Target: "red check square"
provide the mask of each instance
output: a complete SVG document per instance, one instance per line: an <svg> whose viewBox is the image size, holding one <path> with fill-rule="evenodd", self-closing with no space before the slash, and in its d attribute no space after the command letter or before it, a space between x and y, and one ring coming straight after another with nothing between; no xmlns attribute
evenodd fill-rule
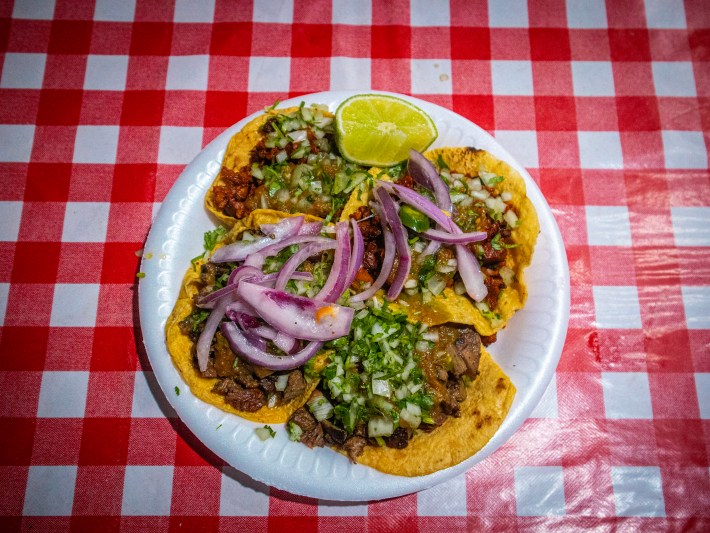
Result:
<svg viewBox="0 0 710 533"><path fill-rule="evenodd" d="M121 118L121 125L150 126L158 126L162 124L163 116L163 108L165 97L165 91L125 91L124 96Z"/></svg>
<svg viewBox="0 0 710 533"><path fill-rule="evenodd" d="M116 161L120 164L141 163L154 163L157 159L159 145L160 131L160 126L122 126L119 131L119 138ZM102 177L105 181L109 177Z"/></svg>
<svg viewBox="0 0 710 533"><path fill-rule="evenodd" d="M140 258L136 256L137 246L135 243L129 243L109 242L104 245L103 264L101 278L101 283L133 283L136 279L136 275L138 271Z"/></svg>
<svg viewBox="0 0 710 533"><path fill-rule="evenodd" d="M44 370L48 341L48 328L22 327L5 326L0 337L0 370L31 371L40 371Z"/></svg>
<svg viewBox="0 0 710 533"><path fill-rule="evenodd" d="M37 118L37 125L74 125L78 124L80 115L82 95L82 91L45 89L41 93Z"/></svg>
<svg viewBox="0 0 710 533"><path fill-rule="evenodd" d="M126 202L137 201L152 202L154 194L156 171L156 165L152 164L117 164L115 167L111 192L111 202Z"/></svg>
<svg viewBox="0 0 710 533"><path fill-rule="evenodd" d="M656 99L649 97L616 97L616 103L619 120L619 131L658 131L660 128L660 121Z"/></svg>
<svg viewBox="0 0 710 533"><path fill-rule="evenodd" d="M410 58L411 54L411 44L412 38L410 26L388 25L378 25L372 27L371 42L372 49L371 56L373 60L378 59Z"/></svg>
<svg viewBox="0 0 710 533"><path fill-rule="evenodd" d="M449 28L435 27L411 27L411 55L412 59L439 59L452 57L452 49L453 45L451 41ZM476 44L470 43L469 49L476 49Z"/></svg>
<svg viewBox="0 0 710 533"><path fill-rule="evenodd" d="M36 126L34 140L31 158L33 162L53 162L66 163L72 161L74 145L77 128L64 126L59 127L55 126Z"/></svg>
<svg viewBox="0 0 710 533"><path fill-rule="evenodd" d="M212 34L210 46L210 54L213 56L242 56L246 57L250 55L252 36L252 24L248 22L219 22L212 25Z"/></svg>
<svg viewBox="0 0 710 533"><path fill-rule="evenodd" d="M168 56L170 52L172 37L172 30L173 26L171 23L157 22L135 22L133 25L130 52L131 55L145 55Z"/></svg>
<svg viewBox="0 0 710 533"><path fill-rule="evenodd" d="M291 55L291 34L293 25L277 25L262 23L253 23L253 28L251 36L251 56L288 57Z"/></svg>
<svg viewBox="0 0 710 533"><path fill-rule="evenodd" d="M26 53L30 52L47 53L52 25L51 21L39 20L24 20L14 19L11 23L7 40L7 52L22 52Z"/></svg>
<svg viewBox="0 0 710 533"><path fill-rule="evenodd" d="M495 129L500 130L535 130L535 106L533 97L523 96L497 96L493 96L495 119ZM543 149L540 149L541 154Z"/></svg>
<svg viewBox="0 0 710 533"><path fill-rule="evenodd" d="M35 91L30 91L23 89L2 89L3 99L3 104L0 108L0 120L2 124L27 124L34 123L38 112L41 92Z"/></svg>
<svg viewBox="0 0 710 533"><path fill-rule="evenodd" d="M491 59L498 60L529 60L531 55L529 34L527 29L509 28L490 28L491 52Z"/></svg>
<svg viewBox="0 0 710 533"><path fill-rule="evenodd" d="M94 329L93 343L90 349L91 355L91 371L136 371L137 351L135 333L131 327L98 327Z"/></svg>
<svg viewBox="0 0 710 533"><path fill-rule="evenodd" d="M294 24L292 28L291 37L291 55L293 58L302 57L307 57L311 58L320 57L331 57L332 35L332 25L328 24Z"/></svg>
<svg viewBox="0 0 710 533"><path fill-rule="evenodd" d="M43 201L54 201L59 202L67 200L71 171L71 164L65 163L55 163L51 164L45 163L30 163L27 168L27 178L25 194L25 200L42 202Z"/></svg>
<svg viewBox="0 0 710 533"><path fill-rule="evenodd" d="M0 466L20 465L29 465L32 453L32 445L35 432L36 420L29 418L0 418Z"/></svg>
<svg viewBox="0 0 710 533"><path fill-rule="evenodd" d="M126 465L173 465L175 460L176 432L167 418L158 418L154 419L144 418L131 418L130 438Z"/></svg>
<svg viewBox="0 0 710 533"><path fill-rule="evenodd" d="M165 94L165 101L162 122L163 125L178 126L191 126L195 124L202 124L204 120L206 93L201 91L167 91Z"/></svg>
<svg viewBox="0 0 710 533"><path fill-rule="evenodd" d="M532 65L533 82L534 86L535 94L539 96L571 96L573 93L572 73L570 63L565 61L534 61Z"/></svg>
<svg viewBox="0 0 710 533"><path fill-rule="evenodd" d="M91 125L120 124L123 97L108 91L88 91L83 93L80 116L80 123L83 125Z"/></svg>
<svg viewBox="0 0 710 533"><path fill-rule="evenodd" d="M536 121L536 129L539 131L576 131L577 129L575 102L573 97L547 96L534 96Z"/></svg>
<svg viewBox="0 0 710 533"><path fill-rule="evenodd" d="M55 20L52 24L49 42L48 51L51 54L88 54L89 52L92 29L92 21L79 21Z"/></svg>
<svg viewBox="0 0 710 533"><path fill-rule="evenodd" d="M122 371L116 372L92 371L89 376L85 414L85 420L96 418L127 419L131 416L134 382L134 373ZM111 391L110 395L106 395L106 391Z"/></svg>
<svg viewBox="0 0 710 533"><path fill-rule="evenodd" d="M66 55L53 55L49 54L47 58L43 83L43 88L48 89L69 89L78 90L83 88L84 83L87 60L86 56Z"/></svg>
<svg viewBox="0 0 710 533"><path fill-rule="evenodd" d="M81 445L79 459L79 465L125 465L127 460L130 423L129 418L86 418L83 422L83 430L81 434Z"/></svg>
<svg viewBox="0 0 710 533"><path fill-rule="evenodd" d="M612 97L575 97L575 103L577 114L577 126L580 131L616 131L619 129L616 105L616 99Z"/></svg>
<svg viewBox="0 0 710 533"><path fill-rule="evenodd" d="M450 51L452 60L491 60L491 42L490 29L486 27L482 28L453 26L450 30L450 41L451 39Z"/></svg>
<svg viewBox="0 0 710 533"><path fill-rule="evenodd" d="M56 242L18 242L15 254L14 266L11 279L13 283L53 283L56 279L59 261L60 243ZM42 264L42 268L37 267Z"/></svg>
<svg viewBox="0 0 710 533"><path fill-rule="evenodd" d="M172 56L199 55L204 55L210 53L211 40L212 34L210 25L202 23L181 23L173 26L173 33L171 53Z"/></svg>
<svg viewBox="0 0 710 533"><path fill-rule="evenodd" d="M221 487L222 470L209 466L177 466L174 471L172 499L175 516L206 517L219 515L219 507L220 503L218 498L195 498L195 494L219 494Z"/></svg>
<svg viewBox="0 0 710 533"><path fill-rule="evenodd" d="M332 57L339 57L366 58L371 58L371 47L372 39L370 26L355 26L338 24L333 26L334 28L332 39Z"/></svg>
<svg viewBox="0 0 710 533"><path fill-rule="evenodd" d="M561 28L530 28L529 32L530 38L530 47L531 59L535 61L569 61L571 58L571 51L568 30Z"/></svg>
<svg viewBox="0 0 710 533"><path fill-rule="evenodd" d="M217 91L211 90L207 92L206 99L204 125L208 127L224 128L228 127L242 119L246 114L246 110L247 96L246 92L237 92Z"/></svg>
<svg viewBox="0 0 710 533"><path fill-rule="evenodd" d="M44 370L59 371L76 371L89 370L92 343L95 329L88 327L49 327Z"/></svg>
<svg viewBox="0 0 710 533"><path fill-rule="evenodd" d="M14 262L14 258L16 246L16 243L12 242L0 242L0 283L9 283Z"/></svg>
<svg viewBox="0 0 710 533"><path fill-rule="evenodd" d="M612 60L616 62L623 61L641 61L650 63L651 58L648 34L647 29L609 29L609 33L610 55Z"/></svg>
<svg viewBox="0 0 710 533"><path fill-rule="evenodd" d="M94 21L90 49L90 54L123 55L128 55L131 44L132 25L121 22L105 21Z"/></svg>
<svg viewBox="0 0 710 533"><path fill-rule="evenodd" d="M570 29L569 32L571 59L577 61L608 61L610 58L610 48L607 30L579 29Z"/></svg>
<svg viewBox="0 0 710 533"><path fill-rule="evenodd" d="M176 423L178 431L174 464L181 467L185 466L204 467L211 465L219 468L226 464L220 458L205 445L185 426L183 422L178 420Z"/></svg>
<svg viewBox="0 0 710 533"><path fill-rule="evenodd" d="M107 527L106 520L118 521L121 509L125 468L121 466L88 466L80 465L77 470L77 476L74 497L72 524L79 520L80 528L86 531L117 531L118 527ZM97 515L114 515L112 516L95 516Z"/></svg>
<svg viewBox="0 0 710 533"><path fill-rule="evenodd" d="M460 114L471 120L483 128L490 131L494 129L494 116L493 99L491 96L479 95L464 95L454 94L452 97L452 108L455 112Z"/></svg>

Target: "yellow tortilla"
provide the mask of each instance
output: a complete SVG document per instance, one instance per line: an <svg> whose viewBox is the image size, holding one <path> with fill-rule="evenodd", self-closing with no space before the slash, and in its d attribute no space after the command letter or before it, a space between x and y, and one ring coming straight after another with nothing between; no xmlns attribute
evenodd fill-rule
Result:
<svg viewBox="0 0 710 533"><path fill-rule="evenodd" d="M303 395L284 405L271 408L265 407L255 412L244 412L236 409L226 401L224 396L211 392L219 378L203 378L193 361L193 342L179 329L179 323L193 312L193 296L199 291L200 271L202 261L196 263L196 267L188 269L183 279L182 287L175 306L166 324L166 343L173 362L194 395L202 400L223 410L240 416L251 421L267 423L285 423L293 412L304 404L317 385L317 380L309 382L306 390ZM284 217L283 213L271 210L255 210L231 230L224 243L220 243L217 247L236 240L244 230L258 228L260 224L275 223Z"/></svg>
<svg viewBox="0 0 710 533"><path fill-rule="evenodd" d="M458 419L450 417L439 427L429 433L419 431L410 441L406 448L400 449L385 447L366 446L362 455L358 458L358 462L386 473L404 476L417 476L426 475L455 465L474 455L484 447L499 428L510 409L516 392L515 386L495 362L485 349L481 348L481 356L478 377L467 386L467 398L461 405L461 415Z"/></svg>
<svg viewBox="0 0 710 533"><path fill-rule="evenodd" d="M236 172L243 167L250 164L250 153L264 136L259 130L270 118L278 114L286 114L298 111L298 106L289 108L269 110L248 123L230 139L223 158L222 166ZM243 221L223 214L213 203L213 191L216 186L224 185L220 172L215 179L205 197L205 208L229 228ZM333 117L331 113L324 113L325 116ZM282 217L290 214L282 213ZM299 213L291 213L296 216Z"/></svg>

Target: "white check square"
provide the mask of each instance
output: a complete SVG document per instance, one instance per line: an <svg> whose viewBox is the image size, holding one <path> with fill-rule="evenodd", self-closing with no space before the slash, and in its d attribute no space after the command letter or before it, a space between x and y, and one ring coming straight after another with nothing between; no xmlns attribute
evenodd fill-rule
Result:
<svg viewBox="0 0 710 533"><path fill-rule="evenodd" d="M370 25L372 22L372 5L369 0L356 2L352 0L333 0L332 5L332 24L360 25Z"/></svg>
<svg viewBox="0 0 710 533"><path fill-rule="evenodd" d="M136 418L173 418L177 415L162 392L152 371L137 371L135 375L131 417ZM168 390L166 394L176 394L174 391Z"/></svg>
<svg viewBox="0 0 710 533"><path fill-rule="evenodd" d="M705 420L710 419L710 373L695 373L695 382L699 406L700 418Z"/></svg>
<svg viewBox="0 0 710 533"><path fill-rule="evenodd" d="M595 312L595 325L601 329L638 329L642 328L637 286L593 286L593 293Z"/></svg>
<svg viewBox="0 0 710 533"><path fill-rule="evenodd" d="M708 169L708 157L706 144L702 132L692 131L681 131L663 130L662 137L666 168L671 169Z"/></svg>
<svg viewBox="0 0 710 533"><path fill-rule="evenodd" d="M532 70L530 61L504 60L491 60L492 82L493 91L495 95L514 95L533 96L533 91Z"/></svg>
<svg viewBox="0 0 710 533"><path fill-rule="evenodd" d="M509 130L497 130L495 133L496 140L500 142L515 158L519 163L528 168L535 168L539 167L537 136L535 131Z"/></svg>
<svg viewBox="0 0 710 533"><path fill-rule="evenodd" d="M411 26L419 26L423 27L432 26L450 26L450 9L448 0L410 0L410 22Z"/></svg>
<svg viewBox="0 0 710 533"><path fill-rule="evenodd" d="M50 319L50 326L57 327L94 327L96 323L99 293L99 284L56 284L54 294Z"/></svg>
<svg viewBox="0 0 710 533"><path fill-rule="evenodd" d="M166 84L166 89L171 90L206 90L208 81L209 56L205 55L193 55L189 56L171 56L169 60Z"/></svg>
<svg viewBox="0 0 710 533"><path fill-rule="evenodd" d="M197 127L161 126L158 156L158 162L162 164L184 164L188 163L198 154L202 147L203 128Z"/></svg>
<svg viewBox="0 0 710 533"><path fill-rule="evenodd" d="M118 55L92 55L88 56L84 82L84 89L89 90L107 90L120 91L125 90L126 85L128 62L128 56Z"/></svg>
<svg viewBox="0 0 710 533"><path fill-rule="evenodd" d="M613 466L611 474L616 512L616 516L625 517L665 517L665 509L660 468L656 466Z"/></svg>
<svg viewBox="0 0 710 533"><path fill-rule="evenodd" d="M13 18L20 19L49 20L53 18L55 7L55 0L19 0L14 3Z"/></svg>
<svg viewBox="0 0 710 533"><path fill-rule="evenodd" d="M613 131L579 131L578 134L581 167L589 169L621 169L623 165L623 159L620 136L619 132Z"/></svg>
<svg viewBox="0 0 710 533"><path fill-rule="evenodd" d="M692 64L691 62L684 62L677 61L673 62L651 62L652 72L655 88L656 96L681 97L692 97L696 96L696 87Z"/></svg>
<svg viewBox="0 0 710 533"><path fill-rule="evenodd" d="M602 384L606 418L612 419L653 419L653 414L648 376L646 372L602 372Z"/></svg>
<svg viewBox="0 0 710 533"><path fill-rule="evenodd" d="M172 495L173 466L137 466L127 465L125 473L121 514L129 516L168 516L170 512Z"/></svg>
<svg viewBox="0 0 710 533"><path fill-rule="evenodd" d="M368 516L368 507L367 503L361 503L341 501L318 500L318 516L341 517Z"/></svg>
<svg viewBox="0 0 710 533"><path fill-rule="evenodd" d="M705 329L710 329L710 287L706 286L682 286L681 289L687 328L692 330Z"/></svg>
<svg viewBox="0 0 710 533"><path fill-rule="evenodd" d="M174 22L191 23L210 23L214 21L215 5L215 0L177 0L175 5Z"/></svg>
<svg viewBox="0 0 710 533"><path fill-rule="evenodd" d="M293 22L293 18L294 4L293 0L254 0L253 7L253 22L276 23L282 23L289 24Z"/></svg>
<svg viewBox="0 0 710 533"><path fill-rule="evenodd" d="M17 89L40 89L42 86L47 56L46 54L34 53L6 53L2 71L2 76L0 80L0 88Z"/></svg>
<svg viewBox="0 0 710 533"><path fill-rule="evenodd" d="M558 516L565 515L564 479L562 466L527 466L527 467L514 467L516 510L518 516Z"/></svg>
<svg viewBox="0 0 710 533"><path fill-rule="evenodd" d="M590 246L631 246L632 242L631 237L629 215L627 206L585 206L588 240Z"/></svg>
<svg viewBox="0 0 710 533"><path fill-rule="evenodd" d="M290 59L286 57L266 57L256 56L250 58L248 88L250 92L287 92L290 84Z"/></svg>
<svg viewBox="0 0 710 533"><path fill-rule="evenodd" d="M0 283L0 327L4 326L4 321L6 314L7 305L9 293L9 283Z"/></svg>
<svg viewBox="0 0 710 533"><path fill-rule="evenodd" d="M29 162L33 146L35 127L34 125L6 125L0 125L0 161L7 162L15 162L24 163Z"/></svg>
<svg viewBox="0 0 710 533"><path fill-rule="evenodd" d="M104 242L106 238L110 206L109 202L67 202L62 235L62 242Z"/></svg>
<svg viewBox="0 0 710 533"><path fill-rule="evenodd" d="M255 481L232 467L224 467L222 472L220 498L220 516L268 516L269 510L269 490L267 486Z"/></svg>
<svg viewBox="0 0 710 533"><path fill-rule="evenodd" d="M78 126L75 141L73 163L85 163L114 164L116 159L119 131L119 126Z"/></svg>
<svg viewBox="0 0 710 533"><path fill-rule="evenodd" d="M94 15L94 20L101 21L129 22L134 20L135 9L136 5L136 0L123 0L119 1L113 0L97 0Z"/></svg>
<svg viewBox="0 0 710 533"><path fill-rule="evenodd" d="M371 60L367 58L332 57L330 67L330 90L369 90L371 87Z"/></svg>
<svg viewBox="0 0 710 533"><path fill-rule="evenodd" d="M675 242L675 246L710 246L710 207L671 207L671 217Z"/></svg>
<svg viewBox="0 0 710 533"><path fill-rule="evenodd" d="M615 96L615 88L611 63L607 61L572 61L572 76L574 96Z"/></svg>
<svg viewBox="0 0 710 533"><path fill-rule="evenodd" d="M648 29L685 29L687 26L683 0L645 0L645 10Z"/></svg>
<svg viewBox="0 0 710 533"><path fill-rule="evenodd" d="M0 242L15 242L18 238L23 206L23 202L19 201L0 201Z"/></svg>
<svg viewBox="0 0 710 533"><path fill-rule="evenodd" d="M605 0L566 0L568 26L571 28L580 29L603 29L608 27L605 4Z"/></svg>
<svg viewBox="0 0 710 533"><path fill-rule="evenodd" d="M466 493L466 474L464 473L453 478L446 482L436 485L429 489L417 493L417 512L418 516L467 516Z"/></svg>
<svg viewBox="0 0 710 533"><path fill-rule="evenodd" d="M411 76L412 92L416 94L452 94L452 72L450 60L440 59L411 59Z"/></svg>
<svg viewBox="0 0 710 533"><path fill-rule="evenodd" d="M85 412L89 375L88 371L44 371L43 373L37 412L37 416L41 418L80 418L84 417Z"/></svg>
<svg viewBox="0 0 710 533"><path fill-rule="evenodd" d="M508 28L520 27L521 28L527 28L529 24L528 13L528 5L527 0L488 0L488 5L489 23L491 27Z"/></svg>
<svg viewBox="0 0 710 533"><path fill-rule="evenodd" d="M72 512L78 466L30 466L27 481L23 510L23 516L70 516Z"/></svg>

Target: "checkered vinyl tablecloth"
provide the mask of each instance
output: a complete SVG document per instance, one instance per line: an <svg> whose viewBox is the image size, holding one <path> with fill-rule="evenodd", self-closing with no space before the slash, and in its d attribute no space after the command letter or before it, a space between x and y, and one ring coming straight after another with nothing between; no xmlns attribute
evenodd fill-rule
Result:
<svg viewBox="0 0 710 533"><path fill-rule="evenodd" d="M710 272L710 5L706 1L516 0L278 1L32 0L0 3L0 474L0 530L122 530L147 529L385 531L484 529L710 530ZM461 477L417 495L366 504L339 504L294 496L260 485L224 464L192 436L166 404L141 346L136 297L137 256L156 210L186 163L224 128L275 100L323 90L368 88L408 93L450 108L488 130L528 168L546 196L562 231L570 264L572 300L570 327L559 368L539 408L506 445Z"/></svg>

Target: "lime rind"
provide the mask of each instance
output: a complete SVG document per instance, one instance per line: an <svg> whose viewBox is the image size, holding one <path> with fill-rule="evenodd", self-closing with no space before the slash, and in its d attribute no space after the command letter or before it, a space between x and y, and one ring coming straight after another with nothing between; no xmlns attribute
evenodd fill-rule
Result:
<svg viewBox="0 0 710 533"><path fill-rule="evenodd" d="M429 115L417 106L403 99L389 95L375 94L359 94L348 98L339 105L335 113L336 133L336 142L343 157L357 164L382 167L393 166L407 159L410 147L419 151L425 151L438 136L438 131L434 122ZM344 141L349 134L363 135L363 130L367 130L366 153L353 146L347 147ZM358 102L365 105L365 110L360 106L353 106Z"/></svg>

